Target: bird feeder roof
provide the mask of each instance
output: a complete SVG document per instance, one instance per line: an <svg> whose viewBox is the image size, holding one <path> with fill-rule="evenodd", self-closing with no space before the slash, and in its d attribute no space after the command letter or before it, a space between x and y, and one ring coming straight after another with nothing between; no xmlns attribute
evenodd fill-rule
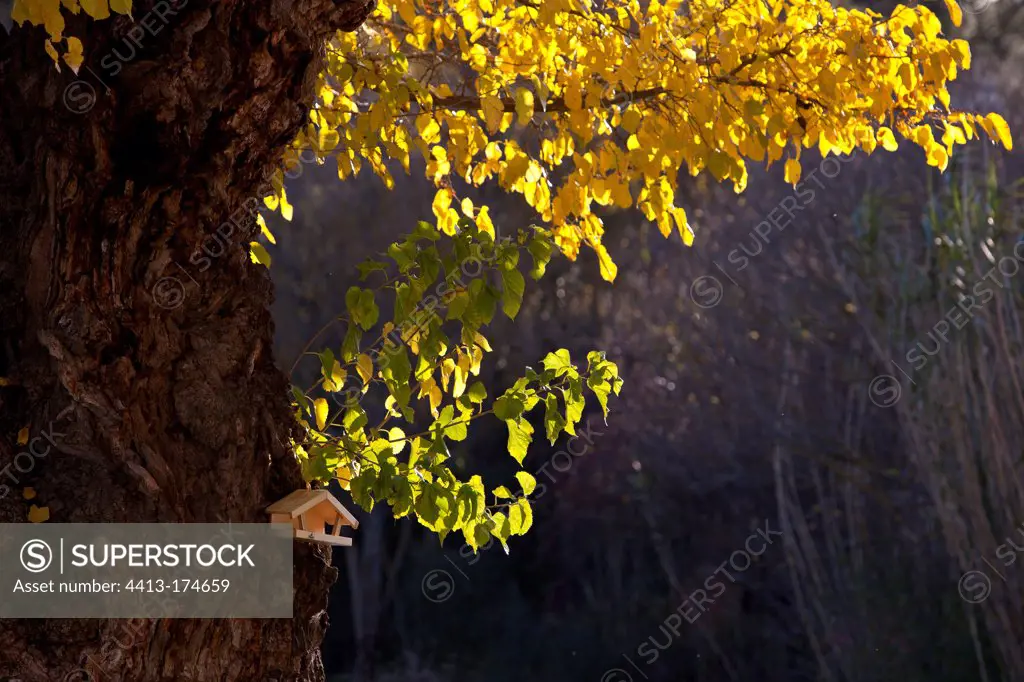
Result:
<svg viewBox="0 0 1024 682"><path fill-rule="evenodd" d="M320 514L325 517L330 517L336 514L340 516L344 524L358 529L358 521L329 491L322 489L316 490L297 490L267 508L266 512L272 514L287 514L292 518L296 518L315 509Z"/></svg>

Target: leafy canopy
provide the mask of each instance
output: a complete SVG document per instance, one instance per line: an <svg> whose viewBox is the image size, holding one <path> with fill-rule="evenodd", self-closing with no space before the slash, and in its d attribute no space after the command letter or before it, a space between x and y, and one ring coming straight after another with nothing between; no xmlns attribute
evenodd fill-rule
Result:
<svg viewBox="0 0 1024 682"><path fill-rule="evenodd" d="M573 259L583 243L596 250L605 279L614 279L616 268L601 242L603 227L597 206L636 207L667 236L675 230L690 245L694 232L683 209L674 205L679 171L710 172L718 181L731 180L738 193L747 185L747 163L785 161L787 180L799 181L801 150L816 146L822 154L896 149L900 137L924 148L930 165L945 169L953 148L978 134L978 128L1010 147L1008 126L998 114L981 116L952 109L946 85L971 64L967 42L942 38L939 18L927 7L899 5L888 18L874 11L836 8L825 0L650 0L608 0L597 4L584 0L388 0L361 30L334 39L311 120L296 146L337 157L340 177L347 178L367 165L391 187L392 159L408 170L412 153L427 158L426 175L438 188L433 207L439 229L451 235L460 213L460 186L494 182L522 196L552 230L558 247ZM482 230L490 230L487 212L468 209ZM960 7L947 0L955 22L959 24Z"/></svg>
<svg viewBox="0 0 1024 682"><path fill-rule="evenodd" d="M929 164L944 170L954 147L981 134L1012 147L1010 132L1003 118L953 108L946 86L971 64L967 42L943 38L941 20L927 7L899 5L887 16L874 11L833 7L827 0L497 0L384 0L364 27L332 38L308 124L288 151L264 205L291 220L284 172L306 158L335 159L342 180L368 167L390 187L398 166L409 172L414 155L425 158L425 175L436 188L433 224L422 223L406 239L390 246L385 261L366 263L361 272L365 286L350 288L336 322L347 329L342 348L317 352L321 375L315 386L294 389L295 406L307 436L294 446L308 481L338 479L364 508L383 501L443 536L457 529L474 548L494 535L502 542L529 529L533 518L528 498L536 483L524 469L516 474L518 494L501 485L488 492L479 476L459 481L450 465L448 443L465 440L470 423L485 416L502 420L508 429L508 452L521 465L535 433L529 414L537 414L550 441L575 430L591 393L607 415L608 398L622 387L615 364L593 351L582 370L563 349L550 354L490 403L487 388L474 379L490 346L483 332L499 310L514 319L526 290L519 254L528 254L538 279L555 249L574 259L585 244L596 252L604 278L613 280L618 269L602 243L601 207L637 208L667 236L675 232L691 245L694 227L675 200L680 170L709 174L742 192L748 180L748 163L784 163L787 182L799 183L802 151L816 146L822 155L897 150L900 139L923 148ZM80 40L63 36L63 13L83 11L96 19L131 11L125 0L14 0L14 20L46 27L50 56L77 71L83 60ZM474 205L466 189L492 182L526 199L542 225L499 241L487 207ZM252 260L270 265L270 253L254 241ZM954 25L962 18L956 0L945 0ZM393 320L379 320L383 301L394 306ZM373 395L383 398L382 414L372 414Z"/></svg>
<svg viewBox="0 0 1024 682"><path fill-rule="evenodd" d="M441 232L453 234L461 213L493 235L488 211L459 199L461 184L496 183L523 196L552 231L557 246L572 259L584 243L596 250L604 278L613 280L617 269L601 241L603 225L595 206L636 207L667 236L675 230L690 245L694 230L675 198L680 168L694 175L704 171L742 191L748 179L747 164L785 160L786 180L799 182L801 150L817 146L822 154L897 149L899 137L923 148L929 164L944 170L954 147L983 132L1011 148L1009 127L998 113L983 115L952 108L947 84L971 64L967 42L943 38L941 20L926 6L900 4L887 16L874 11L834 7L826 0L604 0L385 0L361 29L332 39L308 126L296 141L288 163L295 165L300 151L336 158L342 180L368 166L391 187L394 160L408 172L415 152L427 159L426 175L438 188L432 208ZM63 36L63 12L84 12L96 18L130 12L130 0L14 0L13 19L45 26L52 40L45 46L57 60L56 44L67 43L64 59L76 69L82 60L80 40ZM290 215L281 172L267 206ZM963 16L956 0L944 0L955 25Z"/></svg>
<svg viewBox="0 0 1024 682"><path fill-rule="evenodd" d="M553 249L547 231L537 228L498 242L464 217L455 236L446 239L435 226L422 222L412 234L388 248L387 261L372 261L362 265L361 280L374 286L352 286L345 294L345 311L337 320L347 330L339 353L327 348L317 353L321 375L313 386L293 389L298 418L308 437L294 446L307 480L337 479L359 505L371 510L377 501L387 501L397 517L412 515L442 537L458 529L474 549L493 535L505 544L511 535L526 533L533 521L529 497L537 482L525 469L516 472L517 495L504 485L492 489L490 503L481 477L459 480L450 465L449 444L466 440L470 423L484 417L498 418L507 426L507 451L521 468L536 431L528 416L533 412L543 421L545 437L553 444L561 433L575 435L589 395L595 398L607 418L609 395L619 393L622 385L616 365L599 352L589 352L585 371L576 366L565 348L547 355L537 370L530 368L506 391L489 402L487 388L477 380L485 354L493 350L482 331L500 312L513 320L521 307L526 281L520 270L520 256L527 253L532 261L531 276L541 277ZM379 326L379 298L394 305L394 318ZM385 406L371 416L368 404Z"/></svg>

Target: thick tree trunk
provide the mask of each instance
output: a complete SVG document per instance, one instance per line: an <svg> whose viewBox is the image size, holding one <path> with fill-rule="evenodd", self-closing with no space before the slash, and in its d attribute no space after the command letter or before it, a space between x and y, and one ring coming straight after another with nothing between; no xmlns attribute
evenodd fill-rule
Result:
<svg viewBox="0 0 1024 682"><path fill-rule="evenodd" d="M303 484L287 443L293 428L285 379L272 360L271 285L266 270L249 262L247 245L256 231L251 216L212 239L216 229L244 213L306 118L325 40L336 30L357 28L369 10L365 0L166 0L135 0L133 15L100 21L70 16L66 33L83 38L87 60L79 75L56 71L44 48L44 32L26 27L0 37L0 375L10 382L0 388L0 469L16 461L16 433L27 424L35 437L61 412L56 447L44 457L22 457L1 480L0 522L25 522L30 504L47 505L53 522L262 522L264 506ZM0 622L0 679L46 682L86 679L105 680L323 680L318 649L326 626L326 595L337 574L321 551L296 547L294 620L10 621ZM38 491L31 504L21 494L27 485Z"/></svg>

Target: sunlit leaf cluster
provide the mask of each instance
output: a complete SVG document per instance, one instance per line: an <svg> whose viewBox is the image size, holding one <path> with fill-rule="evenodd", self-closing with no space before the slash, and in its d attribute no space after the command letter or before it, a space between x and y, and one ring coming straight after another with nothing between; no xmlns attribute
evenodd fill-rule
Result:
<svg viewBox="0 0 1024 682"><path fill-rule="evenodd" d="M105 19L111 16L111 12L127 15L131 14L131 0L14 0L11 17L16 24L28 24L45 27L48 37L44 47L59 69L60 58L76 73L83 61L83 44L79 38L72 36L64 36L65 24L65 13L76 15L82 12L95 19Z"/></svg>
<svg viewBox="0 0 1024 682"><path fill-rule="evenodd" d="M336 319L346 330L339 350L327 348L317 353L321 374L314 387L293 389L298 417L307 435L295 448L308 480L326 482L336 478L360 506L371 510L379 501L389 503L397 517L410 515L442 537L457 530L475 548L492 536L506 544L510 536L525 533L533 522L529 498L536 481L524 469L515 473L516 486L499 485L488 493L479 475L460 480L453 465L449 444L466 440L472 422L482 418L499 419L507 426L507 452L521 467L534 437L533 414L552 444L563 433L574 435L590 393L607 415L609 395L618 393L622 383L615 364L596 351L588 355L585 371L576 365L564 349L546 355L539 370L530 369L502 394L489 401L485 385L477 379L485 356L493 350L483 331L499 313L515 319L526 289L519 256L529 254L532 276L540 277L554 248L545 230L523 231L516 240L498 240L463 217L459 232L449 239L427 222L388 249L386 260L366 262L360 269L365 286L352 286L345 295L345 312ZM391 320L381 323L381 306L395 310ZM383 404L379 414L372 414L368 404ZM366 400L372 394L384 400Z"/></svg>
<svg viewBox="0 0 1024 682"><path fill-rule="evenodd" d="M309 125L295 145L337 158L340 177L348 178L368 166L390 187L396 163L409 172L414 154L425 159L425 174L437 187L433 210L439 229L451 235L460 217L470 217L489 232L489 213L464 199L466 187L492 182L523 197L551 229L558 247L572 259L584 243L596 249L604 277L613 279L617 270L602 243L601 209L636 207L667 236L674 231L691 244L694 228L675 200L681 168L693 176L704 171L742 191L748 181L748 164L784 161L788 181L799 182L801 152L814 146L824 155L897 148L900 137L923 148L931 165L945 170L952 149L983 132L1010 148L1010 132L999 114L980 115L953 109L946 85L971 64L967 42L943 38L940 20L928 7L899 5L887 17L875 11L839 8L824 0L607 0L598 4L585 0L386 0L359 32L338 35L332 42ZM948 0L953 19L959 23L959 6Z"/></svg>

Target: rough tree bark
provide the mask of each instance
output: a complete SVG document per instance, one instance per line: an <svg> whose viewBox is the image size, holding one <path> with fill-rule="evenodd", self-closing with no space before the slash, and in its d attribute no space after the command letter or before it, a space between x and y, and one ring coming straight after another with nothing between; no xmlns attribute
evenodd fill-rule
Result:
<svg viewBox="0 0 1024 682"><path fill-rule="evenodd" d="M45 52L43 31L25 26L0 37L0 375L10 382L0 388L0 470L21 452L14 435L28 423L34 437L60 412L58 445L44 457L25 459L1 481L0 522L25 522L28 510L21 488L33 486L55 522L262 522L264 506L303 484L286 444L293 428L285 379L272 360L271 284L266 270L249 262L247 245L256 231L251 216L229 234L223 254L206 262L193 256L204 242L217 253L215 231L253 199L306 118L326 39L336 30L354 30L370 11L369 0L135 0L134 21L121 15L102 21L70 16L65 33L83 38L87 61L79 75L57 70ZM337 575L325 553L297 546L294 620L6 621L0 624L0 679L46 682L66 680L323 680L319 649L325 628L327 592Z"/></svg>

